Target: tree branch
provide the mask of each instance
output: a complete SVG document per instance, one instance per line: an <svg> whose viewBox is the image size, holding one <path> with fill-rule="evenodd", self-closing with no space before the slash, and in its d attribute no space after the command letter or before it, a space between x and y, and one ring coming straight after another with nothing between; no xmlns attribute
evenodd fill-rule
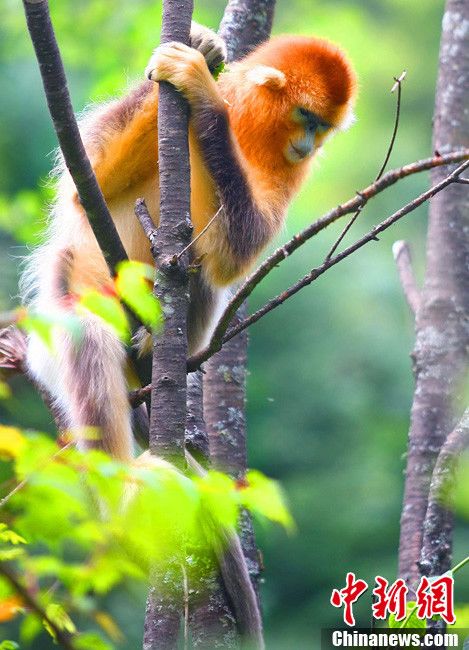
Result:
<svg viewBox="0 0 469 650"><path fill-rule="evenodd" d="M400 240L395 242L392 249L395 262L398 270L400 282L407 302L415 317L419 309L421 301L420 293L413 270L410 250L408 244L404 241Z"/></svg>
<svg viewBox="0 0 469 650"><path fill-rule="evenodd" d="M341 217L351 213L361 204L368 201L389 187L410 175L459 162L469 158L469 149L464 149L451 153L417 161L388 172L379 180L358 193L356 197L328 212L276 250L251 274L241 286L230 301L220 319L208 346L187 360L187 372L192 372L196 370L214 354L220 350L224 342L232 338L231 334L226 338L227 330L238 308L257 286L273 269L307 241L316 235ZM130 402L134 408L142 403L148 396L150 392L150 385L130 392ZM153 223L148 223L143 227L153 244L156 230ZM148 214L143 201L136 212L141 220L142 211ZM452 182L458 183L459 177ZM429 192L435 191L433 187Z"/></svg>
<svg viewBox="0 0 469 650"><path fill-rule="evenodd" d="M399 78L394 77L395 82L391 90L391 94L397 89L398 91L396 105L396 112L393 130L386 155L381 167L375 179L375 182L381 178L387 165L393 149L398 130L400 118L401 102L402 86L402 82L405 78L406 72L404 71ZM359 206L356 212L343 230L325 258L327 260L331 258L355 222L362 211L365 204Z"/></svg>
<svg viewBox="0 0 469 650"><path fill-rule="evenodd" d="M245 388L246 356L247 337L239 337L215 356L207 366L204 378L204 414L209 436L211 459L216 467L237 475L243 475L246 467ZM240 544L237 538L230 539L221 551L220 564L224 584L230 596L230 605L236 616L238 629L250 647L263 648L262 623L257 596L255 592L257 573L250 575L249 569L257 564L257 550L252 531L249 527L248 517L244 517ZM230 0L224 14L219 32L227 45L229 62L239 58L269 37L272 24L275 0ZM193 621L193 628L197 634L200 629L201 618L229 619L224 604L223 590L213 593L214 597ZM235 409L237 414L236 425L230 428L230 434L216 444L217 423L230 417ZM206 629L198 639L202 647L213 647ZM236 381L230 383L225 377L236 375ZM223 374L219 371L222 366L227 371Z"/></svg>
<svg viewBox="0 0 469 650"><path fill-rule="evenodd" d="M126 253L104 199L84 147L73 110L64 69L50 17L47 0L23 0L28 28L38 61L49 110L66 165L76 186L80 202L86 213L91 227L113 276L116 264L127 257Z"/></svg>
<svg viewBox="0 0 469 650"><path fill-rule="evenodd" d="M469 408L467 408L458 424L448 436L440 450L432 475L429 492L428 505L423 528L423 540L421 558L419 564L420 569L424 575L435 575L451 548L452 522L452 506L457 468L461 454L469 446Z"/></svg>
<svg viewBox="0 0 469 650"><path fill-rule="evenodd" d="M228 62L234 61L243 57L264 41L268 39L272 28L275 6L275 0L230 0L225 10L220 26L219 32L227 46Z"/></svg>
<svg viewBox="0 0 469 650"><path fill-rule="evenodd" d="M49 627L54 633L56 640L61 646L67 650L74 650L75 646L73 642L74 635L63 630L47 615L45 611L38 602L35 597L20 581L18 577L4 562L0 562L0 575L8 581L18 595L20 595L25 604L40 617L41 621L46 622Z"/></svg>
<svg viewBox="0 0 469 650"><path fill-rule="evenodd" d="M205 349L188 359L188 371L191 372L196 369L222 347L223 343L232 338L232 330L226 336L226 332L237 310L242 303L252 292L262 279L280 263L311 238L316 235L342 216L354 212L358 206L365 203L387 188L406 177L419 172L465 160L469 157L469 148L442 156L437 156L412 163L400 168L387 172L381 179L358 193L356 197L330 211L295 236L269 256L247 279L236 293L226 308L220 319L209 344ZM394 219L389 225L417 207L431 197L433 192L439 191L435 186L402 209L411 208L402 214L400 210L390 218ZM343 258L343 253L325 262L317 269L312 271L312 274L320 270L320 274ZM242 330L238 327L234 328L236 333ZM343 252L350 254L350 248ZM379 230L371 236L372 240ZM386 224L387 220L377 228ZM310 275L303 280L308 284L306 280ZM259 319L255 318L252 323ZM384 229L390 226L385 225Z"/></svg>

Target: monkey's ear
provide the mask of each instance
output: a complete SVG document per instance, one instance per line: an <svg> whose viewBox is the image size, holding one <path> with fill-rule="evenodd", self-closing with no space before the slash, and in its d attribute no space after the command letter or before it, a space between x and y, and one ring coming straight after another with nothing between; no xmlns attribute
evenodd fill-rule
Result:
<svg viewBox="0 0 469 650"><path fill-rule="evenodd" d="M283 88L286 84L287 81L284 73L273 67L262 65L257 65L247 71L246 75L247 79L256 85L261 86L276 90Z"/></svg>

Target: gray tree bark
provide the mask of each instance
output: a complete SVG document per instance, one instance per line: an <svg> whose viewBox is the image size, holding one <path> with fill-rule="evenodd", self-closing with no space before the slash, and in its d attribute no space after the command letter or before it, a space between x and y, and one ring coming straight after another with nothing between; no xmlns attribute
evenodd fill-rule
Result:
<svg viewBox="0 0 469 650"><path fill-rule="evenodd" d="M169 84L160 82L158 105L158 158L160 185L160 222L152 249L157 270L154 292L162 304L164 315L164 331L154 338L153 351L149 444L151 453L160 456L182 468L184 464L184 441L186 421L186 380L188 291L187 254L180 259L174 257L189 243L192 229L190 219L190 174L188 140L188 106L182 96ZM152 579L153 586L149 593L145 620L143 646L144 650L168 650L176 647L184 604L183 576L178 563L154 572ZM192 14L192 0L164 0L161 42L178 41L188 44Z"/></svg>
<svg viewBox="0 0 469 650"><path fill-rule="evenodd" d="M468 368L469 343L469 195L467 185L454 184L431 200L427 241L427 267L420 305L416 315L416 341L412 357L416 384L411 415L404 501L401 522L399 573L414 588L422 573L436 576L450 567L452 526L450 514L442 520L440 530L432 532L431 539L426 540L424 554L420 564L431 476L440 450L447 436L460 418L465 406L462 402L462 384ZM444 12L434 122L434 148L441 154L469 144L469 49L466 44L469 27L469 2L465 0L448 0ZM442 180L442 170L433 169L432 183Z"/></svg>
<svg viewBox="0 0 469 650"><path fill-rule="evenodd" d="M209 437L210 455L214 467L239 478L244 476L247 466L245 403L246 399L247 332L243 332L223 346L222 350L212 357L206 364L204 380L204 413ZM239 59L258 45L269 38L273 21L276 0L230 0L220 26L220 34L228 45L228 61ZM241 520L241 540L249 571L254 587L257 593L261 573L258 552L250 518L246 513ZM240 322L247 314L246 302L238 311L237 318Z"/></svg>

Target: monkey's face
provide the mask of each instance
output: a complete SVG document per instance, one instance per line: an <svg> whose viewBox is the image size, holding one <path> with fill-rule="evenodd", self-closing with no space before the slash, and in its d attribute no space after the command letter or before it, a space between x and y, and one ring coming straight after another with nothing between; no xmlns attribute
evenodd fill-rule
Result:
<svg viewBox="0 0 469 650"><path fill-rule="evenodd" d="M307 168L307 163L328 137L336 131L345 128L350 122L356 91L356 79L355 74L347 58L337 47L325 40L300 36L278 36L257 48L238 65L234 106L233 122L243 152L255 162L256 156L263 164L267 158L273 168L299 172Z"/></svg>
<svg viewBox="0 0 469 650"><path fill-rule="evenodd" d="M304 107L299 106L294 108L290 116L290 120L291 124L288 135L288 140L283 152L284 156L289 163L296 164L306 160L312 156L320 147L332 129L331 125L317 115L313 112Z"/></svg>

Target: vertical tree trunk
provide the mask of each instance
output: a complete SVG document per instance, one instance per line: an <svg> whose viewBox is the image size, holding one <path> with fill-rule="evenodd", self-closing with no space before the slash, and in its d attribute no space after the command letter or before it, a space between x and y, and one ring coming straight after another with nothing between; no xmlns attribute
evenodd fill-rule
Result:
<svg viewBox="0 0 469 650"><path fill-rule="evenodd" d="M414 586L420 577L419 563L422 547L424 522L427 509L430 480L437 456L446 437L460 417L465 405L460 403L463 379L468 367L469 335L469 193L465 185L454 184L431 200L427 244L427 267L420 308L416 316L416 341L413 353L414 369L416 384L411 416L404 502L401 523L399 574ZM442 153L469 145L469 50L466 45L469 26L469 2L465 0L448 0L444 14L434 124L434 149ZM448 569L451 561L451 522L446 518L444 529L432 535L432 542L427 545L422 571L427 574L439 574ZM440 169L433 169L432 182L439 182L445 173Z"/></svg>
<svg viewBox="0 0 469 650"><path fill-rule="evenodd" d="M221 471L226 472L237 478L243 477L247 466L246 433L245 404L247 349L247 331L245 330L226 344L221 351L213 356L206 364L206 373L204 377L204 413L209 435L210 456L213 467ZM246 314L246 305L242 305L236 317L241 319Z"/></svg>
<svg viewBox="0 0 469 650"><path fill-rule="evenodd" d="M174 256L188 244L191 234L190 211L190 175L188 141L188 107L181 95L167 83L160 83L158 107L158 159L160 183L160 222L155 243L157 274L154 290L164 309L164 332L154 338L152 373L152 385L149 440L151 453L161 456L180 467L184 466L184 440L186 420L186 381L188 286L187 256L176 262ZM184 603L183 577L179 566L177 562L152 575L153 584L148 597L144 631L143 650L164 650L176 647ZM192 0L164 0L161 42L176 40L188 44L192 14Z"/></svg>
<svg viewBox="0 0 469 650"><path fill-rule="evenodd" d="M198 558L194 557L189 575L190 585L189 608L189 624L192 646L204 650L215 647L230 649L239 648L239 636L235 617L227 594L221 579L218 563L214 556L208 557ZM187 450L205 465L209 463L209 445L203 410L203 378L201 370L188 375L186 444Z"/></svg>
<svg viewBox="0 0 469 650"><path fill-rule="evenodd" d="M220 34L227 44L228 56L228 61L234 61L244 56L261 43L269 38L272 28L275 5L275 0L229 0L220 27Z"/></svg>
<svg viewBox="0 0 469 650"><path fill-rule="evenodd" d="M150 451L161 456L181 466L184 456L184 438L186 419L186 381L188 289L187 256L175 262L173 257L189 243L191 234L190 213L190 175L188 141L188 107L186 102L172 86L165 82L159 84L158 117L158 160L160 183L160 222L155 242L157 271L155 293L161 302L164 314L164 332L154 338L150 424ZM163 4L163 17L161 42L178 41L188 44L192 11L192 0L165 0Z"/></svg>
<svg viewBox="0 0 469 650"><path fill-rule="evenodd" d="M243 476L247 466L245 409L246 389L247 332L243 332L224 346L222 350L209 360L205 367L206 372L203 383L204 416L209 437L210 457L212 465L237 477ZM275 4L275 0L230 0L226 8L220 27L220 34L227 44L229 62L240 58L269 37L272 27ZM244 514L241 521L241 540L250 576L256 591L260 573L257 548L249 516ZM242 319L246 313L246 304L238 311L238 318Z"/></svg>

